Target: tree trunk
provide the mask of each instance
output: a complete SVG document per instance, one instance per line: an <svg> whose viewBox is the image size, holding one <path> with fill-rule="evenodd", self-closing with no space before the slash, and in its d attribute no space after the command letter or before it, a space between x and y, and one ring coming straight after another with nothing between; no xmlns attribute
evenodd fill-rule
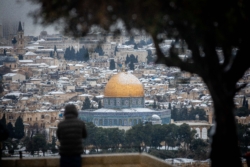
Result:
<svg viewBox="0 0 250 167"><path fill-rule="evenodd" d="M212 87L216 89L209 89L214 103L214 114L216 123L215 126L215 132L212 137L211 151L210 155L211 161L211 166L214 167L229 166L240 167L242 166L240 151L238 145L237 131L235 122L234 109L235 109L233 97L234 97L233 91L233 88L231 92L227 89L226 92L223 84L216 83L220 85L215 86L217 87Z"/></svg>

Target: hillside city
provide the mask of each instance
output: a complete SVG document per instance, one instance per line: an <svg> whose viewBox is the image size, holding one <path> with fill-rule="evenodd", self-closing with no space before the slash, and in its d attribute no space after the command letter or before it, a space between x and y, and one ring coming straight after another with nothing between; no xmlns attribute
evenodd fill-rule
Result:
<svg viewBox="0 0 250 167"><path fill-rule="evenodd" d="M127 131L140 122L150 122L153 124L172 124L179 126L186 124L190 126L192 130L196 130L196 137L207 141L209 137L209 129L214 124L213 111L213 103L206 86L198 75L189 73L173 67L168 67L162 64L155 64L156 55L154 45L150 37L144 34L136 34L132 36L124 33L118 35L107 33L94 29L84 37L80 38L75 38L58 34L51 34L43 30L39 36L25 36L22 22L19 22L16 34L11 35L7 34L3 26L0 24L0 74L1 84L0 91L1 95L0 104L0 119L4 118L6 124L10 123L13 128L20 117L23 122L25 136L30 136L34 130L45 131L47 134L47 143L56 143L56 131L58 123L63 119L64 107L68 104L75 104L80 113L79 117L86 122L93 123L96 127L110 128L114 127ZM112 78L121 73L125 75L133 75L139 80L143 87L143 104L141 109L135 109L135 112L148 111L157 113L144 119L138 119L120 123L107 118L107 122L98 116L94 115L95 119L91 120L85 117L87 113L92 115L95 111L102 112L110 102L105 103L106 86ZM161 48L167 56L168 50L173 43L179 51L179 57L184 61L190 56L190 52L183 43L169 39L162 42ZM248 105L250 89L249 84L235 96L235 104L239 111L244 112L242 107L246 108L248 113ZM236 118L237 122L244 125L248 123L250 118L247 114L237 114ZM250 71L248 70L238 84L249 83L250 79ZM161 112L167 114L165 123ZM222 53L218 47L217 53Z"/></svg>

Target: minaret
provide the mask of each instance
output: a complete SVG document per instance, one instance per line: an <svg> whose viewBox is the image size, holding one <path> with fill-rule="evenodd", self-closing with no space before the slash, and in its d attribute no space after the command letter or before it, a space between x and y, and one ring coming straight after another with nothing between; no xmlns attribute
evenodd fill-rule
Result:
<svg viewBox="0 0 250 167"><path fill-rule="evenodd" d="M17 34L17 54L24 54L24 31L22 27L21 22L19 22L19 24Z"/></svg>

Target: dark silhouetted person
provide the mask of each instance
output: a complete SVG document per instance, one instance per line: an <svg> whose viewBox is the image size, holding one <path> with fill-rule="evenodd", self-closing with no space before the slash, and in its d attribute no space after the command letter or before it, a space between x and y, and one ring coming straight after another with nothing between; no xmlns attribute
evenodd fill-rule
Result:
<svg viewBox="0 0 250 167"><path fill-rule="evenodd" d="M67 105L65 108L64 116L64 120L58 124L57 134L57 138L58 138L60 142L59 153L61 157L60 160L60 167L81 167L81 155L83 152L83 144L82 139L87 137L87 131L86 133L85 123L79 119L78 118L78 113L77 108L73 105Z"/></svg>
<svg viewBox="0 0 250 167"><path fill-rule="evenodd" d="M0 167L1 167L2 152L3 145L3 141L7 140L9 136L9 133L6 127L6 126L3 125L1 121L0 122Z"/></svg>

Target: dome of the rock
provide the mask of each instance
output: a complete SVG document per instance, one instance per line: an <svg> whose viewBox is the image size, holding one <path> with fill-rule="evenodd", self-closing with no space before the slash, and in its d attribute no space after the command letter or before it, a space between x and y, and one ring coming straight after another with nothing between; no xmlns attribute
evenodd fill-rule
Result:
<svg viewBox="0 0 250 167"><path fill-rule="evenodd" d="M129 73L126 73L122 72L113 76L108 82L105 88L104 95L106 97L144 97L144 91L142 83L141 83L137 77Z"/></svg>

